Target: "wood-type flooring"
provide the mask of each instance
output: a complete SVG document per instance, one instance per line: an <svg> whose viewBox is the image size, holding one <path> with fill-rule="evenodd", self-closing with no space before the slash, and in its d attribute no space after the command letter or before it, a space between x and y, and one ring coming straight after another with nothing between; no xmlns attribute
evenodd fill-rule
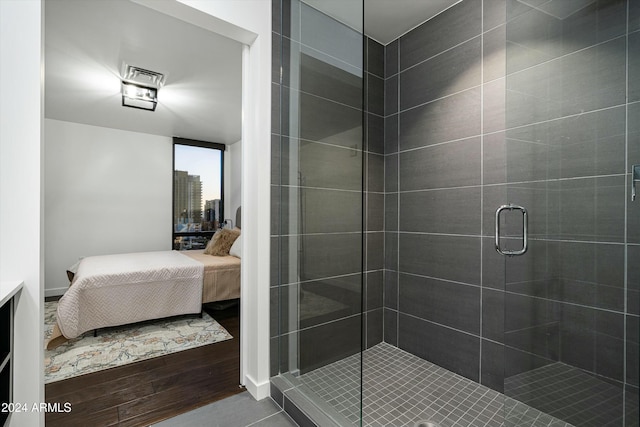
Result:
<svg viewBox="0 0 640 427"><path fill-rule="evenodd" d="M47 427L68 426L145 426L244 391L239 385L239 346L240 332L239 305L223 310L215 310L205 305L205 310L232 335L233 339L171 354L52 383L45 386L45 398L47 403L60 403L61 408L67 402L71 403L72 409L69 413L59 412L47 413L45 419Z"/></svg>

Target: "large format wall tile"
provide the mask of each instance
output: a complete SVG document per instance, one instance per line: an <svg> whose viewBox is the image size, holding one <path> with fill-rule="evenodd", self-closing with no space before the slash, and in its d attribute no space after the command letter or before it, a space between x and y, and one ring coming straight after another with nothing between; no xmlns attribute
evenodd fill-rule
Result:
<svg viewBox="0 0 640 427"><path fill-rule="evenodd" d="M300 3L300 19L302 23L300 37L298 40L293 34L292 39L297 40L306 45L320 51L330 55L346 63L361 69L363 68L363 35L334 19L329 19L321 12L303 3Z"/></svg>
<svg viewBox="0 0 640 427"><path fill-rule="evenodd" d="M505 24L506 20L506 0L483 0L483 31L487 31L499 25Z"/></svg>
<svg viewBox="0 0 640 427"><path fill-rule="evenodd" d="M640 245L634 245L627 245L627 259L632 261L627 263L627 278L628 282L627 293L627 309L629 314L640 315L640 262L634 261L640 259Z"/></svg>
<svg viewBox="0 0 640 427"><path fill-rule="evenodd" d="M291 283L303 280L312 280L349 274L353 274L361 271L362 261L362 237L360 232L341 234L319 234L299 236L291 236L283 238L281 245L281 250L283 266L281 267L282 283ZM298 262L292 265L288 260L291 253Z"/></svg>
<svg viewBox="0 0 640 427"><path fill-rule="evenodd" d="M399 114L394 114L394 115L384 118L384 126L385 138L384 145L385 149L384 150L385 155L390 154L397 153L399 149Z"/></svg>
<svg viewBox="0 0 640 427"><path fill-rule="evenodd" d="M482 289L482 336L497 342L504 342L504 292L490 289Z"/></svg>
<svg viewBox="0 0 640 427"><path fill-rule="evenodd" d="M384 99L384 103L385 107L384 110L385 116L389 116L398 112L398 108L399 76L395 75L385 80Z"/></svg>
<svg viewBox="0 0 640 427"><path fill-rule="evenodd" d="M585 49L507 76L507 128L554 119L568 115L582 113L619 105L625 103L626 47L624 38L619 38Z"/></svg>
<svg viewBox="0 0 640 427"><path fill-rule="evenodd" d="M382 308L383 304L384 281L383 277L384 275L382 269L381 271L366 272L366 290L365 309L368 311L375 309Z"/></svg>
<svg viewBox="0 0 640 427"><path fill-rule="evenodd" d="M336 278L319 280L302 283L296 286L289 286L291 291L289 296L291 303L287 306L297 308L299 325L296 329L302 329L360 313L362 298L361 294L362 282L362 276L360 273Z"/></svg>
<svg viewBox="0 0 640 427"><path fill-rule="evenodd" d="M399 38L390 43L385 46L385 73L384 77L388 78L398 73L399 71Z"/></svg>
<svg viewBox="0 0 640 427"><path fill-rule="evenodd" d="M631 54L629 57L629 102L640 101L640 55L636 54ZM629 52L640 52L640 32L636 32L629 35L629 47L628 45Z"/></svg>
<svg viewBox="0 0 640 427"><path fill-rule="evenodd" d="M335 66L329 62L329 58L323 56L314 52L318 58L300 52L300 62L301 70L299 78L299 86L291 85L292 88L299 89L303 92L318 96L351 106L355 108L362 109L363 93L363 81L361 73L357 75L358 71L349 69L345 70Z"/></svg>
<svg viewBox="0 0 640 427"><path fill-rule="evenodd" d="M384 156L385 166L384 176L385 180L385 192L389 193L398 191L398 154L393 154Z"/></svg>
<svg viewBox="0 0 640 427"><path fill-rule="evenodd" d="M479 341L477 337L410 316L400 313L399 318L399 326L398 347L404 350L430 361L444 368L476 381L479 381Z"/></svg>
<svg viewBox="0 0 640 427"><path fill-rule="evenodd" d="M514 46L507 51L509 60L507 64L507 73L509 74L555 58L562 54L562 44L557 42L562 38L562 26L561 21L541 11L529 7L519 2L509 1L507 8L508 18L506 39L509 46Z"/></svg>
<svg viewBox="0 0 640 427"><path fill-rule="evenodd" d="M400 65L401 71L463 42L481 33L482 12L481 7L482 2L472 1L465 1L456 7L451 8L433 18L400 38ZM432 37L435 33L439 37Z"/></svg>
<svg viewBox="0 0 640 427"><path fill-rule="evenodd" d="M377 76L381 78L385 77L384 73L385 61L385 47L381 44L371 38L367 37L367 52L366 50L367 62L366 60L367 67L366 71Z"/></svg>
<svg viewBox="0 0 640 427"><path fill-rule="evenodd" d="M380 154L384 154L384 118L373 114L367 114L367 124L366 128L367 132L367 145L366 147L367 151Z"/></svg>
<svg viewBox="0 0 640 427"><path fill-rule="evenodd" d="M384 231L385 197L383 193L366 193L367 205L367 216L366 227L367 231Z"/></svg>
<svg viewBox="0 0 640 427"><path fill-rule="evenodd" d="M557 276L561 278L554 292L549 296L557 300L594 307L624 312L624 245L618 245L595 243L561 242L560 247L560 266L561 270Z"/></svg>
<svg viewBox="0 0 640 427"><path fill-rule="evenodd" d="M561 361L568 364L618 380L622 380L623 376L624 356L623 346L624 334L624 315L621 314L572 305L564 304L562 308L562 350Z"/></svg>
<svg viewBox="0 0 640 427"><path fill-rule="evenodd" d="M292 138L283 137L282 141L281 176L282 185L289 186L299 186L362 191L362 153L354 150Z"/></svg>
<svg viewBox="0 0 640 427"><path fill-rule="evenodd" d="M560 178L588 177L593 176L625 173L625 107L617 107L609 109L561 119L550 122L544 122L507 131L506 153L508 165L508 177L511 182Z"/></svg>
<svg viewBox="0 0 640 427"><path fill-rule="evenodd" d="M328 190L308 188L282 187L282 198L281 227L289 234L307 234L333 232L359 232L362 228L362 195L355 191Z"/></svg>
<svg viewBox="0 0 640 427"><path fill-rule="evenodd" d="M406 150L466 138L480 134L481 126L481 88L473 88L400 113L400 137L399 146L400 150Z"/></svg>
<svg viewBox="0 0 640 427"><path fill-rule="evenodd" d="M640 319L636 316L627 316L626 320L627 342L626 363L627 371L626 380L628 383L637 387L639 384L639 370L640 362L639 357Z"/></svg>
<svg viewBox="0 0 640 427"><path fill-rule="evenodd" d="M400 153L400 191L405 191L477 185L481 183L481 145L479 137L475 137L407 152Z"/></svg>
<svg viewBox="0 0 640 427"><path fill-rule="evenodd" d="M381 155L371 153L367 153L367 191L378 192L384 192L384 184L385 186L384 177L384 164L385 158Z"/></svg>
<svg viewBox="0 0 640 427"><path fill-rule="evenodd" d="M481 53L482 49L480 37L475 37L468 41L417 65L405 71L400 74L400 107L401 111L477 86L481 83Z"/></svg>
<svg viewBox="0 0 640 427"><path fill-rule="evenodd" d="M480 237L472 237L450 236L406 233L400 233L399 252L400 250L399 263L400 271L420 275L473 284L480 284Z"/></svg>
<svg viewBox="0 0 640 427"><path fill-rule="evenodd" d="M480 379L480 383L493 389L500 392L504 392L504 377L505 349L503 345L487 340L482 340L481 360L482 360Z"/></svg>
<svg viewBox="0 0 640 427"><path fill-rule="evenodd" d="M354 316L302 330L298 333L300 342L299 346L300 352L300 372L302 374L357 353L361 350L361 320L360 315ZM318 345L318 343L323 343L323 345Z"/></svg>
<svg viewBox="0 0 640 427"><path fill-rule="evenodd" d="M358 150L362 149L362 137L363 133L362 114L361 110L323 98L291 89L282 88L283 99L288 99L294 108L283 121L282 133L288 136L313 141L337 145Z"/></svg>
<svg viewBox="0 0 640 427"><path fill-rule="evenodd" d="M594 2L586 7L574 13L562 20L563 31L562 32L562 39L563 53L566 54L624 35L626 31L626 15L627 1L623 0L609 0L605 1Z"/></svg>
<svg viewBox="0 0 640 427"><path fill-rule="evenodd" d="M498 290L505 290L505 276L506 264L507 258L497 253L493 237L482 237L482 282L483 288L488 288Z"/></svg>
<svg viewBox="0 0 640 427"><path fill-rule="evenodd" d="M399 279L399 311L404 313L470 333L479 334L480 330L480 288L476 286L463 285L455 283L405 274L401 273Z"/></svg>
<svg viewBox="0 0 640 427"><path fill-rule="evenodd" d="M384 305L386 308L397 309L398 295L398 274L396 271L388 270L384 270Z"/></svg>
<svg viewBox="0 0 640 427"><path fill-rule="evenodd" d="M505 379L514 375L533 370L555 362L553 361L534 354L505 346L504 349L504 363L503 367L504 369ZM505 393L508 397L510 394L510 390L505 387Z"/></svg>
<svg viewBox="0 0 640 427"><path fill-rule="evenodd" d="M366 271L381 270L384 268L384 237L385 237L383 232L369 232L365 234L367 252L366 255Z"/></svg>
<svg viewBox="0 0 640 427"><path fill-rule="evenodd" d="M480 231L480 211L481 187L474 187L440 190L419 191L400 193L400 231L428 232L435 233L477 235Z"/></svg>
<svg viewBox="0 0 640 427"><path fill-rule="evenodd" d="M366 95L367 103L367 110L371 113L381 116L385 116L385 102L384 98L385 90L385 85L383 79L371 74L366 74L367 86L367 91Z"/></svg>
<svg viewBox="0 0 640 427"><path fill-rule="evenodd" d="M392 345L398 346L397 336L398 320L398 312L394 310L386 309L384 311L384 341Z"/></svg>
<svg viewBox="0 0 640 427"><path fill-rule="evenodd" d="M563 115L577 114L598 109L624 104L625 100L626 55L626 43L625 38L618 38L566 56L561 59L562 73L562 86L559 90L562 95L562 111Z"/></svg>
<svg viewBox="0 0 640 427"><path fill-rule="evenodd" d="M483 82L488 82L498 78L504 77L506 73L506 25L501 25L487 32L483 36Z"/></svg>
<svg viewBox="0 0 640 427"><path fill-rule="evenodd" d="M371 311L366 312L366 348L369 348L383 341L383 333L384 335L383 326L383 309L379 308Z"/></svg>
<svg viewBox="0 0 640 427"><path fill-rule="evenodd" d="M483 136L483 184L493 184L506 182L507 176L506 146L505 139L505 132L502 131Z"/></svg>
<svg viewBox="0 0 640 427"><path fill-rule="evenodd" d="M565 239L610 242L623 242L625 234L625 216L624 203L627 196L624 183L624 177L619 176L588 178L577 180L560 181L560 217L561 237Z"/></svg>
<svg viewBox="0 0 640 427"><path fill-rule="evenodd" d="M386 193L385 196L385 216L384 220L385 220L384 230L391 232L398 231L398 193Z"/></svg>
<svg viewBox="0 0 640 427"><path fill-rule="evenodd" d="M483 111L483 133L490 133L505 130L505 101L505 78L499 78L484 84L483 103L482 107Z"/></svg>

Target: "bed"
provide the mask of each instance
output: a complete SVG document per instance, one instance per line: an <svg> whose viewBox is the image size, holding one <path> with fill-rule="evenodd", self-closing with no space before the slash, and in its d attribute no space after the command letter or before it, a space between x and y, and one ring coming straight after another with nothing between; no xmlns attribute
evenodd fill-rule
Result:
<svg viewBox="0 0 640 427"><path fill-rule="evenodd" d="M185 251L161 251L95 256L82 258L69 289L58 302L57 323L46 348L53 348L68 339L75 338L88 331L178 315L201 313L203 303L240 298L240 259L233 256L214 256L204 254L204 250ZM235 219L239 225L240 213L239 208Z"/></svg>

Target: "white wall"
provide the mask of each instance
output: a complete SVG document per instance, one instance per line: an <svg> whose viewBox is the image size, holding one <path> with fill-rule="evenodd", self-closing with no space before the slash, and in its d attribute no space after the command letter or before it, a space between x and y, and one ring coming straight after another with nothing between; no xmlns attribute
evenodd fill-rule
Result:
<svg viewBox="0 0 640 427"><path fill-rule="evenodd" d="M44 200L45 292L47 296L63 294L69 285L65 270L82 256L163 250L171 250L172 198L172 138L56 120L46 119L44 129Z"/></svg>
<svg viewBox="0 0 640 427"><path fill-rule="evenodd" d="M14 371L14 401L26 403L30 408L33 403L44 402L43 367L42 255L41 170L42 83L41 78L43 51L41 24L42 5L40 0L0 1L0 224L0 281L19 280L25 282L17 303L15 316L16 324ZM35 412L13 413L10 426L44 426L44 414Z"/></svg>
<svg viewBox="0 0 640 427"><path fill-rule="evenodd" d="M42 0L0 1L0 120L0 250L0 280L22 280L26 283L16 309L17 335L15 344L17 377L14 400L27 403L44 402L43 367L43 316L42 245L41 160L42 95ZM243 114L243 204L245 240L243 260L243 374L243 380L254 397L263 398L269 393L269 255L270 111L271 3L265 0L218 0L206 2L181 1L242 29L237 38L252 44L250 51L245 53L243 97ZM11 426L44 426L44 413L20 413L12 417ZM177 17L186 16L170 3L165 2ZM140 3L153 7L161 2L154 0Z"/></svg>
<svg viewBox="0 0 640 427"><path fill-rule="evenodd" d="M250 45L243 53L243 93L242 180L243 192L242 196L243 232L242 297L241 315L242 319L241 348L243 356L241 370L242 382L256 399L260 399L269 395L269 345L270 213L270 181L271 59L271 2L266 0L180 0L178 1L239 28L220 29L229 37ZM205 27L209 26L209 22L173 7L174 13L191 22L198 22ZM135 0L158 9L162 7L157 0Z"/></svg>

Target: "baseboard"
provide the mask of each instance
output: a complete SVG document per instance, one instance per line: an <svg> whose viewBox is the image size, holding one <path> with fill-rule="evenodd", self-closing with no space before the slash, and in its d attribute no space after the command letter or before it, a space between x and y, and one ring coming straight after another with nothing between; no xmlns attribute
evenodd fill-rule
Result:
<svg viewBox="0 0 640 427"><path fill-rule="evenodd" d="M45 297L60 296L64 294L68 288L69 287L62 287L64 288L59 288L45 289Z"/></svg>
<svg viewBox="0 0 640 427"><path fill-rule="evenodd" d="M268 380L261 383L257 383L251 376L247 375L245 377L245 386L247 390L256 400L261 400L265 398L270 396L270 381Z"/></svg>

